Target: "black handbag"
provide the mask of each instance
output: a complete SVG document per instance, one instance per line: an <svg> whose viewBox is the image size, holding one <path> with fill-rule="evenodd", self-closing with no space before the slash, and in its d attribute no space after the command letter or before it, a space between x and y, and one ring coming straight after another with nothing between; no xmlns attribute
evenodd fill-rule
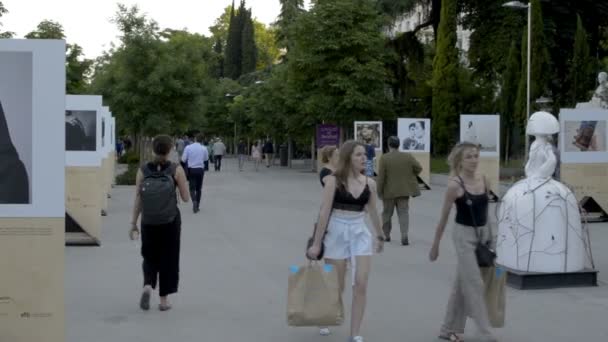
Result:
<svg viewBox="0 0 608 342"><path fill-rule="evenodd" d="M495 266L495 260L497 256L495 252L489 247L490 241L486 243L482 243L481 238L478 227L475 221L475 217L472 208L472 200L468 197L466 189L464 186L464 182L460 179L462 183L461 184L464 190L464 194L467 200L467 204L469 208L474 227L478 240L477 247L476 245L475 253L477 261L479 267L491 267Z"/></svg>

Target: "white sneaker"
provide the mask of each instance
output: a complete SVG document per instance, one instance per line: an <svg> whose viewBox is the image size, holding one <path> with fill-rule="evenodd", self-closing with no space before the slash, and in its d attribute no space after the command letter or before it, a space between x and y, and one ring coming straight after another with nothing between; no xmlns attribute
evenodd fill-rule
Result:
<svg viewBox="0 0 608 342"><path fill-rule="evenodd" d="M350 337L352 338L348 341L351 342L364 342L363 337L361 336L356 336L354 337Z"/></svg>
<svg viewBox="0 0 608 342"><path fill-rule="evenodd" d="M321 327L319 331L319 334L322 336L327 336L331 334L331 332L329 328L327 327Z"/></svg>

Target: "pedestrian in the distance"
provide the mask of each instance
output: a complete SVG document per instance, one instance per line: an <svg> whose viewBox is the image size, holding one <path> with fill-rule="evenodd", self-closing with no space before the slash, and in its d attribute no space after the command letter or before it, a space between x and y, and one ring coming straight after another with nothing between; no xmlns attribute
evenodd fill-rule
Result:
<svg viewBox="0 0 608 342"><path fill-rule="evenodd" d="M409 153L399 151L399 137L391 136L388 140L389 152L380 157L377 180L378 190L378 195L383 201L383 212L382 217L384 234L388 243L391 239L392 219L395 207L397 211L401 234L401 244L405 246L409 245L409 203L410 197L420 196L420 192L417 177L422 170L420 163Z"/></svg>
<svg viewBox="0 0 608 342"><path fill-rule="evenodd" d="M226 151L226 147L224 143L222 142L221 138L217 138L217 140L214 144L213 147L214 161L215 171L221 171L222 161L224 155L225 155Z"/></svg>
<svg viewBox="0 0 608 342"><path fill-rule="evenodd" d="M254 164L256 173L259 169L259 166L261 162L262 158L261 147L260 149L259 142L255 141L252 147L251 154Z"/></svg>
<svg viewBox="0 0 608 342"><path fill-rule="evenodd" d="M268 168L272 165L272 164L274 152L274 147L272 141L269 139L267 139L263 147L263 152L265 156L267 169Z"/></svg>
<svg viewBox="0 0 608 342"><path fill-rule="evenodd" d="M241 137L237 146L238 163L239 171L243 171L244 164L248 154L247 151L248 150L247 145Z"/></svg>
<svg viewBox="0 0 608 342"><path fill-rule="evenodd" d="M193 212L196 213L200 211L200 203L202 195L202 190L205 170L204 169L205 161L208 161L208 150L200 144L202 137L200 134L199 136L195 137L195 142L188 145L185 149L182 157L182 161L187 164L188 172L188 179L190 187L190 194L193 204Z"/></svg>
<svg viewBox="0 0 608 342"><path fill-rule="evenodd" d="M154 139L153 144L154 160L142 166L138 171L136 177L136 191L130 231L131 240L139 239L140 232L137 223L141 214L141 254L143 258L143 290L140 300L140 309L149 310L151 294L158 282L160 299L159 310L164 311L169 310L171 306L168 300L168 296L178 291L181 224L181 218L177 203L176 189L184 203L189 200L188 188L185 173L182 167L178 164L167 161L173 146L172 138L162 134Z"/></svg>

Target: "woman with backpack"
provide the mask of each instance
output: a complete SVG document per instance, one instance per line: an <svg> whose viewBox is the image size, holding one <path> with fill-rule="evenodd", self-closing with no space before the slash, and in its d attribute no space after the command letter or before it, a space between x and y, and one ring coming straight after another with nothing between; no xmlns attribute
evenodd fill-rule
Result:
<svg viewBox="0 0 608 342"><path fill-rule="evenodd" d="M160 310L165 311L171 308L167 298L171 294L176 293L178 289L181 224L181 218L177 203L177 189L181 198L185 202L189 202L189 191L185 172L180 165L169 160L169 155L173 147L172 138L166 135L159 135L153 141L153 151L155 155L155 160L142 165L136 175L136 192L130 234L131 239L135 240L140 232L136 223L141 213L141 254L143 258L143 270L144 286L140 301L140 309L149 310L152 290L156 288L157 280L159 284Z"/></svg>

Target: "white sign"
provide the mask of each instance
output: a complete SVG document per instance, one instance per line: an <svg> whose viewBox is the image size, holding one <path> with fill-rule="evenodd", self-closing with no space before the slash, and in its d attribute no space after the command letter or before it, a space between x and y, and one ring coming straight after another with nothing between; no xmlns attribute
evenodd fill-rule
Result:
<svg viewBox="0 0 608 342"><path fill-rule="evenodd" d="M464 114L460 116L460 141L473 143L480 145L480 156L485 157L500 157L500 117L497 115L466 115Z"/></svg>
<svg viewBox="0 0 608 342"><path fill-rule="evenodd" d="M97 150L97 146L101 144L101 118L102 96L92 95L66 95L66 166L71 166L94 167L101 166L101 160L100 155Z"/></svg>
<svg viewBox="0 0 608 342"><path fill-rule="evenodd" d="M560 122L560 136L559 141L561 162L566 164L571 163L608 163L608 150L607 146L608 128L608 111L598 108L562 109L559 116Z"/></svg>
<svg viewBox="0 0 608 342"><path fill-rule="evenodd" d="M0 40L0 101L2 108L0 112L0 176L0 217L30 218L32 217L57 218L65 216L65 95L65 42L58 40Z"/></svg>
<svg viewBox="0 0 608 342"><path fill-rule="evenodd" d="M411 118L398 118L398 135L400 142L399 150L412 153L430 153L431 143L431 119Z"/></svg>

